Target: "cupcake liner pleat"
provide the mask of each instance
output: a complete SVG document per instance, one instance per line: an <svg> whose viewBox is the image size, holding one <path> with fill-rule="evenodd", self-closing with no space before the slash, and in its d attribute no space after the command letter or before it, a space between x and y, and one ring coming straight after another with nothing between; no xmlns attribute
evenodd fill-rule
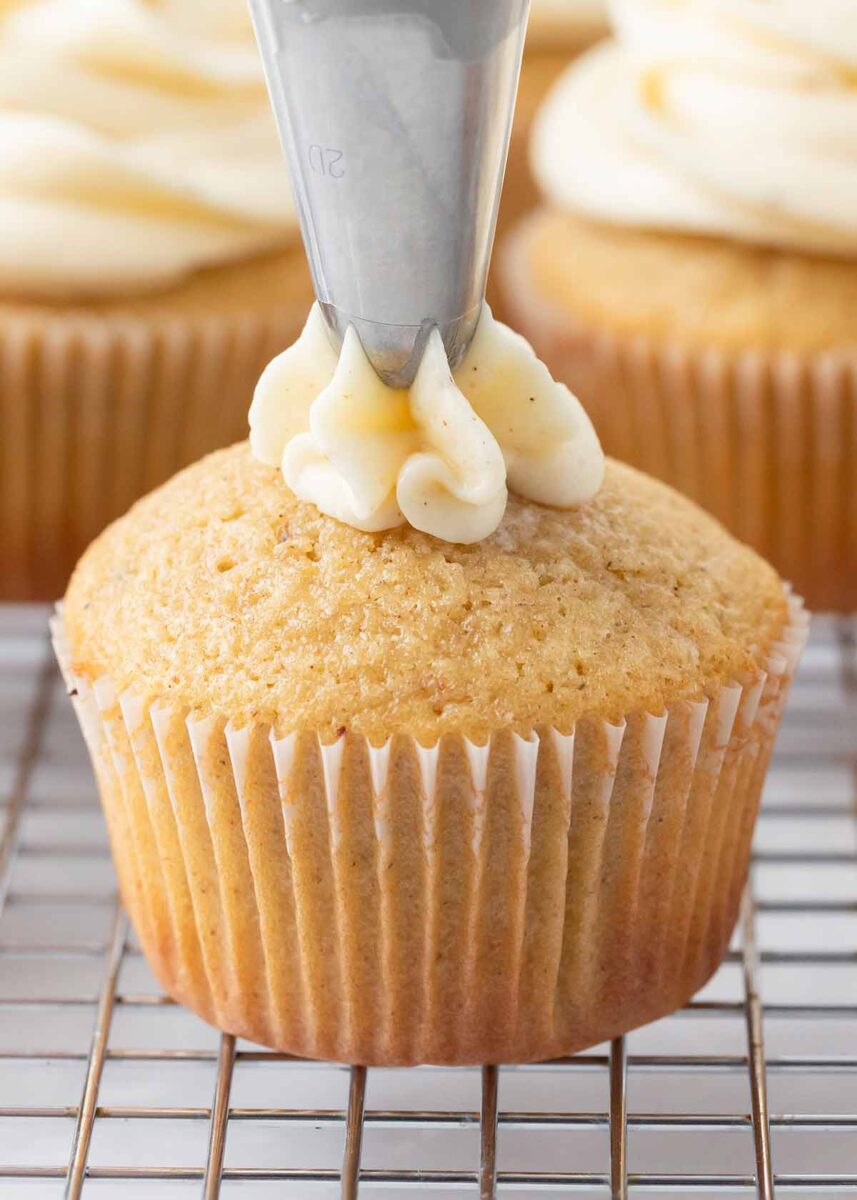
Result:
<svg viewBox="0 0 857 1200"><path fill-rule="evenodd" d="M247 850L247 868L258 914L261 953L263 957L265 986L268 992L271 1024L278 1038L285 1038L296 1028L302 1035L305 1006L298 923L295 901L294 870L287 846L283 807L280 801L275 761L269 738L260 729L238 730L228 727L225 732ZM280 852L272 855L272 847Z"/></svg>
<svg viewBox="0 0 857 1200"><path fill-rule="evenodd" d="M109 762L105 776L109 779L111 766L114 789L118 795L124 848L131 871L129 875L129 888L135 894L131 906L139 911L142 924L141 937L157 948L159 953L171 953L171 932L162 870L141 776L136 767L130 745L130 734L112 681L103 678L96 681L93 692L104 735L105 756Z"/></svg>
<svg viewBox="0 0 857 1200"><path fill-rule="evenodd" d="M201 717L102 678L91 684L74 673L61 615L54 622L55 647L93 760L124 900L152 969L168 992L220 1028L291 1053L371 1064L530 1061L573 1052L661 1016L686 1002L721 962L737 915L763 781L789 685L806 635L807 619L798 600L790 600L790 623L757 675L669 705L661 714L633 712L617 723L586 717L570 732L541 727L526 737L505 729L481 744L446 734L431 748L400 734L378 748L349 730L330 744L305 731L278 737L264 725L235 726L224 716Z"/></svg>
<svg viewBox="0 0 857 1200"><path fill-rule="evenodd" d="M340 1020L339 1001L343 988L339 946L340 942L336 887L331 867L331 840L321 752L316 739L302 734L293 735L273 745L278 784L278 797L283 807L287 853L290 859L293 878L295 917L300 957L298 961L304 994L307 998L305 1025L307 1044L321 1044L334 1037Z"/></svg>
<svg viewBox="0 0 857 1200"><path fill-rule="evenodd" d="M648 945L642 948L643 969L656 977L660 972L667 949L667 935L672 919L671 908L675 892L677 875L682 869L675 850L681 846L687 820L691 789L695 774L702 772L704 765L700 752L709 706L705 700L676 706L665 731L662 749L663 769L659 771L651 808L659 815L656 821L650 821L646 831L638 905L638 918L642 926L655 933Z"/></svg>
<svg viewBox="0 0 857 1200"><path fill-rule="evenodd" d="M391 1056L405 1060L416 1057L422 1037L426 1011L425 1000L429 916L427 850L430 843L429 807L434 793L429 783L424 794L419 756L409 739L396 738L369 758L376 800L374 814L378 851L378 874L380 898L379 917L381 932L378 1011L380 1028L393 1031L386 1046ZM410 1012L411 1020L407 1026L400 1025L396 1014ZM405 940L396 934L397 929L410 929L412 935Z"/></svg>
<svg viewBox="0 0 857 1200"><path fill-rule="evenodd" d="M272 356L296 338L306 315L303 306L293 312L230 318L168 318L158 322L128 315L101 318L66 315L5 318L0 326L0 508L4 531L0 544L0 597L7 599L52 598L62 591L77 558L101 529L144 494L201 455L245 437L247 412L258 377Z"/></svg>
<svg viewBox="0 0 857 1200"><path fill-rule="evenodd" d="M164 782L171 805L193 913L193 926L182 931L185 937L196 936L212 1005L213 1019L219 1026L228 1026L244 1008L243 995L249 990L239 977L234 927L228 922L222 882L218 874L218 862L212 842L213 828L193 750L190 724L184 714L159 703L152 713L152 722L163 769ZM149 958L160 979L165 972L165 987L178 973L169 961Z"/></svg>
<svg viewBox="0 0 857 1200"><path fill-rule="evenodd" d="M207 1014L213 1013L212 996L195 921L193 902L175 814L159 748L158 714L146 706L134 693L126 692L119 699L129 749L145 796L149 821L155 840L155 853L160 867L167 926L172 943L162 959L174 963L175 975L173 986L178 992L198 995L200 1005Z"/></svg>
<svg viewBox="0 0 857 1200"><path fill-rule="evenodd" d="M512 239L502 264L504 302L508 319L526 336L557 378L566 382L585 404L607 453L660 478L708 509L740 538L770 560L814 608L850 611L857 605L857 496L851 484L857 454L857 353L850 349L810 354L755 350L696 349L666 340L609 333L559 313L536 294L527 277L524 242Z"/></svg>
<svg viewBox="0 0 857 1200"><path fill-rule="evenodd" d="M23 382L29 371L30 340L24 330L14 327L6 331L3 352L0 356L0 404L3 433L0 443L0 507L4 520L3 549L1 553L10 564L27 562L28 551L32 481L28 472L34 434L32 408L20 400L25 390ZM4 399L7 395L20 397L17 404L7 404Z"/></svg>

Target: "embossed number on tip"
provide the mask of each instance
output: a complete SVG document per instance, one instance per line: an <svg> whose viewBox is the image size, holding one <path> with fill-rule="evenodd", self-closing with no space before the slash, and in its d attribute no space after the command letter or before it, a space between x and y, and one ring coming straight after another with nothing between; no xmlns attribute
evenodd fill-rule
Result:
<svg viewBox="0 0 857 1200"><path fill-rule="evenodd" d="M315 174L335 179L339 179L345 176L344 157L344 151L335 148L323 147L318 144L311 144L308 148L307 154L310 167Z"/></svg>

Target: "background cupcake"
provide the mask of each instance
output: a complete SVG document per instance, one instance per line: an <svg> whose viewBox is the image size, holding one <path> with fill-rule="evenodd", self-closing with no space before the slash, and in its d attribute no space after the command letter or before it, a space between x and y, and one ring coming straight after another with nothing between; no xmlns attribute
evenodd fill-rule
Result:
<svg viewBox="0 0 857 1200"><path fill-rule="evenodd" d="M539 106L552 85L571 60L607 33L606 0L534 0L531 6L508 162L499 217L499 229L505 229L537 203L539 194L530 168L528 147L532 123Z"/></svg>
<svg viewBox="0 0 857 1200"><path fill-rule="evenodd" d="M581 49L606 33L607 23L606 0L532 0L528 29L529 46L534 51L545 47L558 49L564 46L572 50Z"/></svg>
<svg viewBox="0 0 857 1200"><path fill-rule="evenodd" d="M241 444L190 467L108 529L85 554L73 577L56 631L61 662L93 758L124 899L143 947L163 988L216 1026L291 1052L370 1064L521 1061L571 1052L663 1015L685 1002L719 964L736 919L763 777L806 623L771 569L690 502L649 478L613 462L598 496L575 510L561 511L511 498L496 533L472 545L450 544L408 527L361 533L300 500Z"/></svg>
<svg viewBox="0 0 857 1200"><path fill-rule="evenodd" d="M3 6L0 18L0 377L0 520L0 590L6 598L57 594L83 545L136 497L206 449L232 441L246 428L246 410L257 376L274 351L293 340L305 317L312 291L255 46L242 0L200 4L190 0L35 0Z"/></svg>
<svg viewBox="0 0 857 1200"><path fill-rule="evenodd" d="M857 389L857 101L848 81L857 61L857 21L852 6L831 0L812 5L621 0L614 5L617 40L589 52L556 86L533 133L533 162L547 205L515 231L499 253L505 307L553 368L581 394L609 450L649 469L698 499L774 561L817 607L852 607L857 600L857 516L849 488L857 454L854 414Z"/></svg>

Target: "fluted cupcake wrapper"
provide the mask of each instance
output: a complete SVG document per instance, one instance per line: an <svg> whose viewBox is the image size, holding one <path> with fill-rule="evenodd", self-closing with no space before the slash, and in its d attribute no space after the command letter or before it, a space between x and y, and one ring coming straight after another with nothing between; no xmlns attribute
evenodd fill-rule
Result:
<svg viewBox="0 0 857 1200"><path fill-rule="evenodd" d="M560 317L530 291L515 246L506 261L503 312L530 341L556 377L566 382L585 404L607 452L666 481L710 511L736 535L768 558L805 598L811 608L850 611L857 607L857 490L852 486L857 452L857 353L851 351L805 354L783 352L704 350L638 336L623 336Z"/></svg>
<svg viewBox="0 0 857 1200"><path fill-rule="evenodd" d="M94 764L125 904L153 970L167 991L216 1026L291 1053L371 1064L527 1061L572 1052L670 1012L685 1002L716 969L728 944L746 875L761 787L786 694L806 635L807 619L798 601L791 601L791 622L756 678L725 683L705 696L671 705L661 714L633 713L617 724L584 718L570 734L543 728L526 737L502 730L482 745L448 734L430 748L399 734L378 748L349 731L330 745L305 732L278 738L262 724L237 727L221 716L202 719L99 678L93 685L73 674L61 616L54 621L55 646Z"/></svg>
<svg viewBox="0 0 857 1200"><path fill-rule="evenodd" d="M153 318L128 316L27 315L0 318L0 424L5 455L0 455L0 512L4 526L0 545L0 598L49 598L63 590L74 563L93 537L144 493L202 454L245 437L247 411L259 374L272 356L297 337L306 314L303 302L293 313L285 310L258 315Z"/></svg>

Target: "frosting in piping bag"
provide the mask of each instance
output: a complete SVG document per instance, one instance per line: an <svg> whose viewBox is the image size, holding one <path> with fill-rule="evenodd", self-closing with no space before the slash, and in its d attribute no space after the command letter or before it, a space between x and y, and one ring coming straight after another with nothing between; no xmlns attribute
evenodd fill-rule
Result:
<svg viewBox="0 0 857 1200"><path fill-rule="evenodd" d="M242 0L32 0L0 8L0 226L0 289L8 294L56 297L133 292L166 285L197 268L277 247L296 232L296 218L256 48Z"/></svg>
<svg viewBox="0 0 857 1200"><path fill-rule="evenodd" d="M735 237L764 244L845 255L857 254L857 90L852 86L857 65L857 20L849 0L613 0L617 40L594 49L567 72L544 107L537 124L532 145L533 167L544 192L552 202L598 219L619 223Z"/></svg>
<svg viewBox="0 0 857 1200"><path fill-rule="evenodd" d="M505 511L508 487L531 501L568 508L589 499L600 489L605 463L599 442L585 411L565 386L554 381L525 340L495 320L485 305L473 342L453 377L439 332L433 332L411 389L390 389L376 375L352 326L339 354L331 347L321 312L315 305L299 340L270 364L260 379L250 414L250 444L257 459L281 468L286 482L297 495L331 516L368 532L409 524L444 540L470 544L495 531Z"/></svg>

